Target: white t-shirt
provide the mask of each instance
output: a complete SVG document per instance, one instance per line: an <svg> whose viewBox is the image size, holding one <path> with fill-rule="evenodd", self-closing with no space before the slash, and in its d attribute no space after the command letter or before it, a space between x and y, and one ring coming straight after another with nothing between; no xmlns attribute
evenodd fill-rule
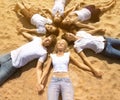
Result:
<svg viewBox="0 0 120 100"><path fill-rule="evenodd" d="M45 60L47 55L47 51L45 47L42 46L42 39L38 37L33 37L33 40L30 42L20 47L15 50L11 51L11 55L12 61L14 67L19 68L23 66L29 62L37 58L39 58L40 63L41 62L45 62L43 61Z"/></svg>
<svg viewBox="0 0 120 100"><path fill-rule="evenodd" d="M46 32L45 24L52 24L52 20L50 19L48 19L44 17L39 14L34 14L31 19L31 24L36 26L37 28L37 33L45 34Z"/></svg>
<svg viewBox="0 0 120 100"><path fill-rule="evenodd" d="M58 56L55 54L50 54L50 56L52 59L53 68L53 72L68 72L68 66L70 57L70 53L68 52L66 53L63 54L65 55L58 57L60 56Z"/></svg>
<svg viewBox="0 0 120 100"><path fill-rule="evenodd" d="M56 13L59 12L61 16L62 16L64 12L64 8L65 6L66 0L55 0L54 7L53 5L52 12L52 13L54 17Z"/></svg>
<svg viewBox="0 0 120 100"><path fill-rule="evenodd" d="M76 35L77 36L81 38L77 40L74 42L74 47L79 54L82 50L87 49L92 49L94 52L99 53L103 51L104 47L104 45L105 45L103 41L105 41L104 37L102 36L93 36L90 34L84 31L78 31Z"/></svg>
<svg viewBox="0 0 120 100"><path fill-rule="evenodd" d="M78 16L78 20L82 21L81 22L89 20L91 17L91 12L86 8L82 8L81 10L77 10L72 13L76 13Z"/></svg>

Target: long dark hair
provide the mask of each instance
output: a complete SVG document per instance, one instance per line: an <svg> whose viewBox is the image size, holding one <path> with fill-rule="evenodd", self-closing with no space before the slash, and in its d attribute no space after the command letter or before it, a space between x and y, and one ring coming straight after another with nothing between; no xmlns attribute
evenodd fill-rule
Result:
<svg viewBox="0 0 120 100"><path fill-rule="evenodd" d="M59 34L59 28L53 25L56 29L54 32L49 32L47 29L46 36L48 36L52 34L56 36L60 35Z"/></svg>
<svg viewBox="0 0 120 100"><path fill-rule="evenodd" d="M73 45L74 43L74 41L69 41L66 37L66 33L64 33L61 37L61 38L66 40L68 44L69 45Z"/></svg>

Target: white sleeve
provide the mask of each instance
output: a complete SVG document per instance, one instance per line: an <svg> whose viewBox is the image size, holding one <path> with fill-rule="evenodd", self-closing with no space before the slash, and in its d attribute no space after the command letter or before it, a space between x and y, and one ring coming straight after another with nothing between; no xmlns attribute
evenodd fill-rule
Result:
<svg viewBox="0 0 120 100"><path fill-rule="evenodd" d="M81 46L77 44L78 45L74 45L74 47L77 53L79 53L83 50Z"/></svg>
<svg viewBox="0 0 120 100"><path fill-rule="evenodd" d="M42 55L39 59L39 61L43 63L46 59L47 55L48 54L46 54Z"/></svg>
<svg viewBox="0 0 120 100"><path fill-rule="evenodd" d="M76 52L79 53L83 50L83 49L79 47L75 47Z"/></svg>
<svg viewBox="0 0 120 100"><path fill-rule="evenodd" d="M42 38L35 36L34 37L33 35L33 40L40 39Z"/></svg>
<svg viewBox="0 0 120 100"><path fill-rule="evenodd" d="M37 33L42 34L46 34L46 30L45 27L40 27L38 28L37 29Z"/></svg>

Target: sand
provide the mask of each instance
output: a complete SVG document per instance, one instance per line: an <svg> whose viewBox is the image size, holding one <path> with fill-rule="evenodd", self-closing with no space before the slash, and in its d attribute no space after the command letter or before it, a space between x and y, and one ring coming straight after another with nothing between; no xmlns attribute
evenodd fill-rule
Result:
<svg viewBox="0 0 120 100"><path fill-rule="evenodd" d="M102 78L97 78L91 73L78 68L72 63L70 63L70 76L74 87L75 95L75 100L120 100L120 63L119 59L114 59L108 58L99 54L97 55L91 51L87 50L85 52L88 58L92 64L96 69L100 69L102 73ZM7 80L5 84L0 87L0 100L46 100L47 98L47 90L50 78L50 75L44 91L42 94L38 94L36 90L36 82L37 82L35 69L36 61L34 61L20 69L8 80ZM0 0L0 44L1 42L0 49L0 54L3 54L8 52L28 42L28 40L21 35L18 35L17 25L24 26L28 28L29 28L33 27L26 21L26 19L21 16L17 16L15 12L13 10L17 1L17 0ZM103 35L113 37L120 38L120 0L115 0L117 1L114 7L113 7L108 11L102 15L99 22L95 23L94 22L94 26L107 29L107 32ZM51 0L24 0L25 2L38 6L41 2L41 5L46 6L51 9L55 1ZM103 3L110 0L71 0L71 2L67 5L66 9L73 6L75 3L80 1L82 2L84 1L86 5L88 4L95 3L100 2L98 3ZM82 62L81 58L75 53L73 49L71 49L71 51L75 58ZM21 2L21 0L18 0L19 1Z"/></svg>

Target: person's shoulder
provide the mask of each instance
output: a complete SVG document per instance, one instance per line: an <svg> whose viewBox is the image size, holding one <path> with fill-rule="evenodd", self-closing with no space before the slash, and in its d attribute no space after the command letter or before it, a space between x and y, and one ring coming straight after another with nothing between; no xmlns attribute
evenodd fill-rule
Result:
<svg viewBox="0 0 120 100"><path fill-rule="evenodd" d="M76 35L81 34L86 34L87 32L83 30L78 30L80 31L76 32Z"/></svg>
<svg viewBox="0 0 120 100"><path fill-rule="evenodd" d="M64 55L70 55L70 52L65 52Z"/></svg>
<svg viewBox="0 0 120 100"><path fill-rule="evenodd" d="M37 36L33 36L33 40L42 42L42 38Z"/></svg>
<svg viewBox="0 0 120 100"><path fill-rule="evenodd" d="M53 53L50 53L50 56L55 56L57 54Z"/></svg>

